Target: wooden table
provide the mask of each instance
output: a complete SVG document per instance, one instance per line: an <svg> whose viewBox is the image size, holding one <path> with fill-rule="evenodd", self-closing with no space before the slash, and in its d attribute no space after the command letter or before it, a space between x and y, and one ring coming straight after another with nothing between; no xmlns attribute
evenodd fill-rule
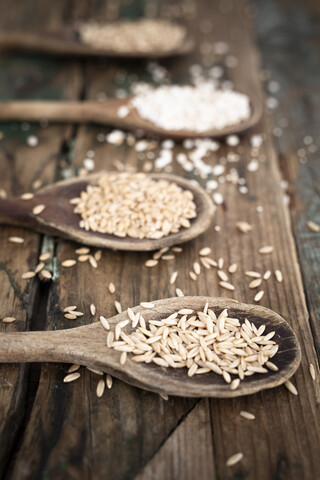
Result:
<svg viewBox="0 0 320 480"><path fill-rule="evenodd" d="M319 178L319 153L303 144L303 137L310 135L316 138L320 122L319 93L319 4L314 1L258 0L249 6L244 0L154 1L43 1L1 0L1 28L54 28L83 19L112 19L122 16L142 16L146 5L158 14L178 16L182 9L187 17L186 21L199 43L225 41L240 63L229 71L235 82L259 82L271 75L264 85L274 91L280 83L280 90L268 95L279 100L279 107L271 114L265 113L259 125L241 139L240 161L226 164L247 181L248 193L243 193L230 181L219 186L225 202L218 206L213 227L197 240L188 243L173 261L161 262L157 268L148 269L143 266L151 254L104 251L98 269L82 263L71 269L61 269L60 260L74 257L75 244L42 236L18 228L0 227L0 318L13 315L18 319L13 325L0 324L1 331L14 331L64 328L93 321L88 306L94 302L99 313L109 317L115 313L114 298L120 301L124 308L152 299L173 296L176 290L167 281L174 269L180 271L176 285L187 294L225 296L252 303L255 292L249 289L245 270L281 270L284 278L280 284L272 277L262 285L265 293L260 303L280 313L295 329L302 346L302 364L292 380L300 395L294 396L284 387L233 400L170 398L167 402L157 395L133 388L119 381L99 399L95 392L99 377L83 368L79 380L70 384L62 383L69 365L0 365L0 477L4 479L137 479L141 480L202 479L316 479L320 476L319 447L319 276L320 234L307 229L308 219L320 223ZM110 129L96 126L50 125L42 128L36 125L2 124L0 147L0 187L10 195L19 195L37 186L78 173L88 150L95 150L95 169L113 169L115 159L141 169L143 162L132 147L98 143L97 133L107 133ZM145 61L67 59L15 53L1 56L1 99L96 99L100 91L112 96L117 88L126 88L134 73L145 79ZM221 288L215 269L203 270L196 283L187 276L200 248L210 245L215 259L222 257L226 265L238 262L238 272L232 275L235 291L229 292ZM35 267L39 253L49 248L55 250L51 265L55 282L23 281L21 274ZM183 81L189 67L200 60L196 51L190 57L162 61L174 81ZM257 172L249 172L251 133L264 134L264 141L259 154L266 155ZM72 323L64 318L62 308L75 303L85 314L84 320ZM213 166L230 150L224 145L205 160ZM246 234L239 233L234 224L239 220L250 222L254 229ZM233 453L244 452L244 459L233 467L226 467L226 461ZM25 140L32 133L39 138L39 146L30 149ZM274 253L262 256L257 250L264 245L274 245ZM24 236L24 246L8 243L8 236ZM239 415L241 410L252 412L257 419L249 422ZM111 280L116 286L116 296L110 296L106 287ZM315 366L316 381L311 380L309 363ZM173 162L174 172L184 174L177 163ZM263 213L255 211L261 204ZM283 187L287 184L285 202Z"/></svg>

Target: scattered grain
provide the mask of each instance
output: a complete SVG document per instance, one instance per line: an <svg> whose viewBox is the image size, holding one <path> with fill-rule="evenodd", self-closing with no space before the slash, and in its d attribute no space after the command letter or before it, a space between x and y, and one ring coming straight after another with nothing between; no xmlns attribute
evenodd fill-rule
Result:
<svg viewBox="0 0 320 480"><path fill-rule="evenodd" d="M116 309L118 313L121 313L122 311L122 307L119 301L115 301L114 304Z"/></svg>
<svg viewBox="0 0 320 480"><path fill-rule="evenodd" d="M243 453L239 453L241 452L235 454L230 457L229 458L226 462L226 466L232 466L236 464L243 459Z"/></svg>
<svg viewBox="0 0 320 480"><path fill-rule="evenodd" d="M115 290L115 286L111 281L109 284L109 292L112 294L114 294L116 289Z"/></svg>
<svg viewBox="0 0 320 480"><path fill-rule="evenodd" d="M105 389L105 384L106 386L104 379L100 379L97 385L96 392L97 397L101 398L103 394Z"/></svg>
<svg viewBox="0 0 320 480"><path fill-rule="evenodd" d="M74 381L78 379L79 377L80 379L80 374L79 372L76 372L72 373L64 377L63 382L65 383L69 383Z"/></svg>
<svg viewBox="0 0 320 480"><path fill-rule="evenodd" d="M210 255L211 251L211 248L209 247L205 247L203 248L199 251L199 255L202 256L206 256Z"/></svg>
<svg viewBox="0 0 320 480"><path fill-rule="evenodd" d="M255 295L254 300L255 302L259 302L262 298L264 295L264 291L262 290L260 291Z"/></svg>
<svg viewBox="0 0 320 480"><path fill-rule="evenodd" d="M32 211L32 212L34 215L38 215L42 213L44 211L45 207L46 206L42 204L38 204L40 205L35 206Z"/></svg>
<svg viewBox="0 0 320 480"><path fill-rule="evenodd" d="M145 266L150 268L156 266L158 264L158 260L152 259L150 259L145 262Z"/></svg>
<svg viewBox="0 0 320 480"><path fill-rule="evenodd" d="M271 246L264 246L259 249L259 253L262 254L269 254L273 252L274 251L274 247L270 245Z"/></svg>
<svg viewBox="0 0 320 480"><path fill-rule="evenodd" d="M15 236L13 236L8 238L9 242L17 244L23 244L24 242L24 238Z"/></svg>
<svg viewBox="0 0 320 480"><path fill-rule="evenodd" d="M246 270L245 275L253 278L260 278L261 276L262 275L258 272L254 271L247 271Z"/></svg>
<svg viewBox="0 0 320 480"><path fill-rule="evenodd" d="M68 306L63 309L64 312L68 312L76 310L77 306L71 305L73 306Z"/></svg>
<svg viewBox="0 0 320 480"><path fill-rule="evenodd" d="M20 276L24 279L30 279L34 277L35 277L36 273L31 271L29 271L27 272L21 275L23 276Z"/></svg>
<svg viewBox="0 0 320 480"><path fill-rule="evenodd" d="M275 275L276 279L278 282L282 282L283 280L283 276L281 271L279 270L275 270Z"/></svg>
<svg viewBox="0 0 320 480"><path fill-rule="evenodd" d="M172 273L170 277L169 283L172 285L174 284L177 278L178 274L178 272L176 271Z"/></svg>
<svg viewBox="0 0 320 480"><path fill-rule="evenodd" d="M34 196L34 194L29 192L27 192L23 194L20 197L21 199L26 200L32 199Z"/></svg>
<svg viewBox="0 0 320 480"><path fill-rule="evenodd" d="M271 275L271 272L272 271L268 270L264 273L263 278L264 280L268 280L269 279Z"/></svg>
<svg viewBox="0 0 320 480"><path fill-rule="evenodd" d="M194 262L193 264L193 268L196 275L200 275L201 271L201 268L199 263L198 262Z"/></svg>
<svg viewBox="0 0 320 480"><path fill-rule="evenodd" d="M151 302L142 302L141 301L140 306L146 309L150 309L154 308L155 304Z"/></svg>
<svg viewBox="0 0 320 480"><path fill-rule="evenodd" d="M184 295L184 294L180 288L176 288L176 295L179 297L183 297Z"/></svg>
<svg viewBox="0 0 320 480"><path fill-rule="evenodd" d="M39 257L40 262L41 261L45 261L51 258L51 252L44 252L46 253L42 253Z"/></svg>
<svg viewBox="0 0 320 480"><path fill-rule="evenodd" d="M234 264L230 265L228 269L228 272L231 273L235 273L237 270L238 266L235 262Z"/></svg>
<svg viewBox="0 0 320 480"><path fill-rule="evenodd" d="M258 278L254 280L249 283L249 288L254 289L260 286L262 282L262 279L260 278Z"/></svg>
<svg viewBox="0 0 320 480"><path fill-rule="evenodd" d="M289 390L288 391L294 395L298 395L298 392L296 388L290 380L288 380L284 383L285 387Z"/></svg>
<svg viewBox="0 0 320 480"><path fill-rule="evenodd" d="M43 269L43 271L42 269L40 273L39 271L39 279L42 281L47 281L51 280L52 276L51 272L45 269Z"/></svg>
<svg viewBox="0 0 320 480"><path fill-rule="evenodd" d="M76 249L75 252L77 255L86 255L90 253L90 248L86 247L83 247Z"/></svg>
<svg viewBox="0 0 320 480"><path fill-rule="evenodd" d="M241 410L243 411L240 412L240 416L241 416L246 419L249 420L255 420L255 415L249 412Z"/></svg>
<svg viewBox="0 0 320 480"><path fill-rule="evenodd" d="M194 281L198 280L197 279L197 276L195 272L194 271L190 271L189 274L190 278Z"/></svg>
<svg viewBox="0 0 320 480"><path fill-rule="evenodd" d="M111 389L112 388L113 380L111 375L107 374L106 379L106 385L108 389Z"/></svg>
<svg viewBox="0 0 320 480"><path fill-rule="evenodd" d="M1 320L5 323L12 323L17 320L16 319L15 317L5 317Z"/></svg>
<svg viewBox="0 0 320 480"><path fill-rule="evenodd" d="M68 319L73 320L77 319L77 316L72 314L73 313L67 313L63 316Z"/></svg>
<svg viewBox="0 0 320 480"><path fill-rule="evenodd" d="M70 259L63 261L61 264L62 267L64 267L68 268L74 266L77 262L78 261L71 259Z"/></svg>
<svg viewBox="0 0 320 480"><path fill-rule="evenodd" d="M308 220L307 225L310 231L318 233L319 231L320 233L320 225L313 221L309 221Z"/></svg>
<svg viewBox="0 0 320 480"><path fill-rule="evenodd" d="M240 222L236 222L236 226L240 232L245 233L247 233L252 230L252 226L248 223L244 221L238 221Z"/></svg>
<svg viewBox="0 0 320 480"><path fill-rule="evenodd" d="M309 371L312 379L314 382L316 378L316 374L314 366L311 362L309 365Z"/></svg>
<svg viewBox="0 0 320 480"><path fill-rule="evenodd" d="M110 325L108 321L104 316L100 316L99 319L102 325L106 330L110 330Z"/></svg>
<svg viewBox="0 0 320 480"><path fill-rule="evenodd" d="M218 277L224 282L228 282L229 277L228 276L224 271L220 270L218 270L217 273Z"/></svg>
<svg viewBox="0 0 320 480"><path fill-rule="evenodd" d="M93 317L96 313L96 306L94 304L90 304L90 312Z"/></svg>
<svg viewBox="0 0 320 480"><path fill-rule="evenodd" d="M79 371L80 365L78 364L73 364L69 367L68 371L69 373L73 373L77 371L78 369Z"/></svg>
<svg viewBox="0 0 320 480"><path fill-rule="evenodd" d="M235 287L231 284L225 281L221 281L220 283L219 281L219 285L224 288L231 291L235 290Z"/></svg>

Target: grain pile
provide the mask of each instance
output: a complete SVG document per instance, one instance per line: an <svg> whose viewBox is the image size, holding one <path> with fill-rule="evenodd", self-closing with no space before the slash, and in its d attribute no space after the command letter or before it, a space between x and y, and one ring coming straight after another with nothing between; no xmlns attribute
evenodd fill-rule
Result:
<svg viewBox="0 0 320 480"><path fill-rule="evenodd" d="M216 89L214 85L208 82L195 86L181 86L175 85L165 86L161 86L156 89L149 89L138 94L132 99L131 104L137 111L141 117L166 130L186 130L194 132L204 132L210 130L221 130L228 126L237 124L249 118L250 116L250 102L248 96L234 91Z"/></svg>
<svg viewBox="0 0 320 480"><path fill-rule="evenodd" d="M124 21L107 24L99 24L94 22L82 24L79 28L80 36L83 42L90 45L95 48L103 50L111 50L119 53L132 51L140 53L157 52L169 52L182 45L186 37L186 29L182 26L165 20L157 19L144 19L137 21Z"/></svg>
<svg viewBox="0 0 320 480"><path fill-rule="evenodd" d="M107 174L101 177L97 186L88 185L86 191L81 192L80 197L72 199L71 203L76 205L74 212L81 215L80 227L86 230L123 237L158 239L177 232L183 227L189 228L191 219L196 217L196 206L193 200L193 192L180 188L177 184L163 180L153 180L142 173L133 174L123 173L121 174Z"/></svg>
<svg viewBox="0 0 320 480"><path fill-rule="evenodd" d="M275 371L279 368L269 360L277 353L279 346L272 339L275 334L274 330L263 336L266 326L261 324L258 328L246 319L242 324L237 318L230 318L226 308L217 316L213 310L209 308L207 303L202 312L187 308L182 309L160 320L151 320L147 323L140 313L135 314L132 309L128 309L128 319L116 325L115 331L109 331L107 345L121 353L121 363L125 363L126 353L133 353L132 360L136 362L154 363L159 366L177 368L187 368L189 377L198 374L213 372L221 376L233 391L238 388L241 380L256 373L267 373L269 369ZM130 334L126 334L121 330L130 323L136 330ZM236 375L233 380L231 375Z"/></svg>

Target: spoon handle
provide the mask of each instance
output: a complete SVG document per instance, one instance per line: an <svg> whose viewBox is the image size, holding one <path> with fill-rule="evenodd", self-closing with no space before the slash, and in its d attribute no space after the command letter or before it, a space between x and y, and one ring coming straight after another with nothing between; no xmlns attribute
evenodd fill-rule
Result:
<svg viewBox="0 0 320 480"><path fill-rule="evenodd" d="M74 359L72 352L77 351L77 337L74 335L70 336L70 330L60 331L38 331L30 332L0 333L0 363L40 362L53 362L72 363ZM83 345L79 341L79 354L83 349Z"/></svg>
<svg viewBox="0 0 320 480"><path fill-rule="evenodd" d="M26 227L31 228L35 228L37 224L36 220L32 214L32 207L28 201L24 201L18 198L12 199L0 199L0 224L12 225Z"/></svg>

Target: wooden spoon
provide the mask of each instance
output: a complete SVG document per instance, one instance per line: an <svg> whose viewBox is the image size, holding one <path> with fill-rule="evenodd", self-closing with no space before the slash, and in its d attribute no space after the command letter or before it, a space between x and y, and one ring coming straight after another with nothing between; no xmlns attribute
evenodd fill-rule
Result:
<svg viewBox="0 0 320 480"><path fill-rule="evenodd" d="M138 113L135 108L129 108L129 114L123 118L119 117L118 112L120 107L130 107L130 101L134 97L130 96L124 99L111 99L102 103L89 101L81 102L69 102L65 101L61 102L39 101L17 101L0 103L0 121L40 121L45 119L51 122L76 123L85 123L89 122L96 123L133 131L140 130L150 135L181 140L187 138L221 137L232 134L238 134L245 131L255 125L259 120L262 113L262 109L260 99L256 97L256 103L251 102L251 115L248 119L236 124L228 126L221 130L213 129L202 132L197 132L190 130L166 130L141 117Z"/></svg>
<svg viewBox="0 0 320 480"><path fill-rule="evenodd" d="M84 177L78 177L56 183L39 190L31 200L24 200L20 198L0 199L0 223L20 226L48 234L57 236L95 247L110 248L121 250L144 251L153 250L182 243L192 239L204 232L210 226L214 212L214 206L210 198L202 188L188 180L178 176L166 174L148 174L153 179L164 179L177 184L184 189L188 189L193 193L197 211L197 217L192 219L190 228L181 228L178 233L171 234L160 239L137 239L129 237L121 237L84 230L78 225L81 217L73 212L75 206L70 204L71 199L79 196L80 192L84 191L88 184L97 184L99 177L107 172L101 172ZM34 207L41 204L46 206L41 214L35 215L31 212Z"/></svg>
<svg viewBox="0 0 320 480"><path fill-rule="evenodd" d="M202 311L206 302L219 314L224 308L228 308L229 317L237 318L242 322L247 319L258 327L262 324L266 324L266 333L276 330L276 334L273 338L280 347L273 360L280 370L276 372L270 370L264 374L255 374L244 379L237 390L231 390L229 385L225 383L221 376L211 373L188 377L186 369L163 368L154 364L136 363L132 361L129 353L125 365L119 363L120 352L106 346L107 332L99 322L86 326L66 330L38 332L6 333L0 334L0 362L52 362L75 363L101 370L135 386L158 393L189 397L234 397L251 394L280 385L290 378L298 368L301 358L300 346L293 330L283 318L274 312L264 307L239 303L231 299L208 297L190 297L170 298L153 302L156 306L150 311L139 306L133 308L134 313L141 312L146 321L163 319L182 308L190 308ZM112 330L118 322L128 319L128 313L124 312L108 320ZM129 325L122 330L129 335L133 329Z"/></svg>
<svg viewBox="0 0 320 480"><path fill-rule="evenodd" d="M178 43L171 50L159 49L156 50L151 44L149 51L144 51L134 50L131 44L127 50L120 51L116 49L98 49L82 40L77 28L66 28L53 32L48 31L40 32L11 32L9 31L0 33L0 51L12 51L17 50L31 52L40 52L48 54L75 56L91 56L95 57L102 56L110 57L141 58L151 57L159 58L182 55L189 53L194 48L194 42L190 36L186 35L183 41Z"/></svg>

